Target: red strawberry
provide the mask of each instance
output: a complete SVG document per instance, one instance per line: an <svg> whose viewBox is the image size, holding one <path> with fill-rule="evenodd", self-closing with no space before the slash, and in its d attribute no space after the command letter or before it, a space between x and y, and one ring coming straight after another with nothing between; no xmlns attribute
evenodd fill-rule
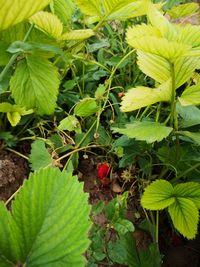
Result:
<svg viewBox="0 0 200 267"><path fill-rule="evenodd" d="M99 179L103 185L108 185L110 182L109 178L107 177L110 171L110 165L107 163L100 163L99 165L98 163L97 170L97 174Z"/></svg>

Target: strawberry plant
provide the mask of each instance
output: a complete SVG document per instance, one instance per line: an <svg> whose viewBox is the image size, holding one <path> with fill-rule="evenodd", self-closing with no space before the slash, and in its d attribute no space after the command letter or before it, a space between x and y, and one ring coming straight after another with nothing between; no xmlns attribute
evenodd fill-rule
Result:
<svg viewBox="0 0 200 267"><path fill-rule="evenodd" d="M84 251L90 266L121 264L127 266L162 266L162 241L159 237L162 216L166 216L170 227L188 239L193 239L198 234L199 210L200 154L199 148L200 140L199 126L200 122L199 70L200 66L200 25L185 24L188 18L198 20L199 4L181 0L172 1L150 0L74 0L16 1L0 0L1 5L0 16L0 152L6 150L25 159L30 170L34 172L19 190L19 194L14 193L8 201L16 196L11 206L11 212L7 211L4 203L0 204L0 229L2 240L0 247L0 266L84 266ZM93 227L89 234L91 242L89 249L86 235L89 228L88 218L89 208L80 184L72 177L72 173L78 174L78 179L85 181L84 189L90 193L90 201L93 205L91 216ZM146 248L138 248L138 232L146 233L149 238ZM87 173L82 173L81 166L88 159ZM95 220L99 215L104 217L105 221L103 225ZM128 218L131 206L132 220ZM1 173L0 174L0 199L1 195Z"/></svg>

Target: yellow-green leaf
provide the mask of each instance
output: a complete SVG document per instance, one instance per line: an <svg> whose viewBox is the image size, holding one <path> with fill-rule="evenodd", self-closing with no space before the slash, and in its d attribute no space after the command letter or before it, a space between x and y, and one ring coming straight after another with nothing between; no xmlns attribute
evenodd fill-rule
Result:
<svg viewBox="0 0 200 267"><path fill-rule="evenodd" d="M160 83L166 82L170 77L171 76L170 65L168 61L164 58L160 56L149 53L146 53L139 51L137 53L138 57L136 58L138 59L137 63L142 72L149 76Z"/></svg>
<svg viewBox="0 0 200 267"><path fill-rule="evenodd" d="M187 4L183 4L176 6L172 7L171 9L167 11L167 14L170 15L171 18L175 19L179 19L179 18L191 15L198 11L199 7L198 3L185 3Z"/></svg>
<svg viewBox="0 0 200 267"><path fill-rule="evenodd" d="M13 127L15 126L20 122L21 116L19 112L8 112L7 115L7 117L10 123Z"/></svg>
<svg viewBox="0 0 200 267"><path fill-rule="evenodd" d="M179 96L179 100L181 104L181 105L185 106L192 105L199 105L200 103L200 84L196 84L198 85L194 85L189 87L185 89L181 96L180 98Z"/></svg>
<svg viewBox="0 0 200 267"><path fill-rule="evenodd" d="M191 46L174 42L169 41L165 38L160 38L148 36L143 37L139 38L134 38L131 34L127 34L127 41L129 45L135 48L144 52L148 52L165 58L171 60L173 60L179 57L183 56L190 50Z"/></svg>
<svg viewBox="0 0 200 267"><path fill-rule="evenodd" d="M193 239L197 233L197 229L199 217L198 209L192 200L181 197L177 197L175 202L171 205L169 206L168 210L174 225L177 230L184 236L189 239Z"/></svg>
<svg viewBox="0 0 200 267"><path fill-rule="evenodd" d="M24 20L28 18L37 12L41 10L50 3L51 0L27 0L0 0L0 30L3 30Z"/></svg>
<svg viewBox="0 0 200 267"><path fill-rule="evenodd" d="M62 23L57 16L51 13L43 11L40 11L30 18L30 22L34 23L36 26L44 32L55 38L59 38L61 35L63 30L63 26Z"/></svg>
<svg viewBox="0 0 200 267"><path fill-rule="evenodd" d="M64 33L63 34L61 37L62 40L78 40L85 39L89 38L94 35L94 32L90 29L87 29L83 30L75 30Z"/></svg>
<svg viewBox="0 0 200 267"><path fill-rule="evenodd" d="M146 187L141 200L141 203L144 208L152 210L161 210L167 207L173 203L174 203L175 199L173 196L174 190L173 186L167 181L165 180L157 180L153 182L150 185Z"/></svg>
<svg viewBox="0 0 200 267"><path fill-rule="evenodd" d="M75 2L84 14L91 16L100 16L101 14L101 1L99 0L75 0Z"/></svg>
<svg viewBox="0 0 200 267"><path fill-rule="evenodd" d="M162 36L166 38L170 38L177 34L174 27L173 26L161 12L151 3L148 6L148 10L147 15L149 19L151 24L161 32Z"/></svg>
<svg viewBox="0 0 200 267"><path fill-rule="evenodd" d="M171 81L169 78L169 80L158 87L153 89L148 87L144 87L140 86L135 88L130 89L125 95L122 100L121 107L122 112L127 112L135 110L161 101L167 101L167 102L171 100Z"/></svg>

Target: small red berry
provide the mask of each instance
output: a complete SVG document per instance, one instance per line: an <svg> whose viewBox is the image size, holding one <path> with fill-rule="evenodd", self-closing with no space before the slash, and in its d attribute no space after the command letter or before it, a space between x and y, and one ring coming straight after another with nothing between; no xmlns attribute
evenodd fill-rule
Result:
<svg viewBox="0 0 200 267"><path fill-rule="evenodd" d="M107 178L108 175L110 170L110 165L106 163L100 163L97 168L97 174L99 179L101 180Z"/></svg>

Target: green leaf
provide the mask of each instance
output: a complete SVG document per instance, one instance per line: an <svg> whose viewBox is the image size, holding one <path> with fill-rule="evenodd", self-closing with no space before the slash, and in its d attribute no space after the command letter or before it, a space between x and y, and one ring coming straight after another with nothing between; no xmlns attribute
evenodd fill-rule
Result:
<svg viewBox="0 0 200 267"><path fill-rule="evenodd" d="M176 6L172 7L171 9L167 11L167 14L170 15L171 18L175 19L179 19L179 18L191 15L198 11L199 7L198 3L185 3L187 4L183 4Z"/></svg>
<svg viewBox="0 0 200 267"><path fill-rule="evenodd" d="M0 247L0 258L1 260L5 259L4 263L4 265L7 260L8 264L10 262L14 263L12 265L17 262L18 257L19 259L20 251L20 244L16 242L18 238L16 230L16 225L11 216L8 212L5 205L1 201L0 203L0 215L1 213L0 220L0 234L1 238Z"/></svg>
<svg viewBox="0 0 200 267"><path fill-rule="evenodd" d="M90 97L86 98L85 98L80 101L76 106L74 110L74 114L81 117L87 117L96 113L99 109L99 108L94 98L88 98Z"/></svg>
<svg viewBox="0 0 200 267"><path fill-rule="evenodd" d="M45 114L52 114L56 106L56 103L59 85L58 72L57 68L50 63L47 59L29 55L27 55L25 59L21 60L18 64L10 83L10 87L13 97L18 105L22 105L29 109L34 108L38 114L42 115Z"/></svg>
<svg viewBox="0 0 200 267"><path fill-rule="evenodd" d="M174 191L177 197L182 197L186 198L194 202L198 209L200 208L200 184L198 183L192 182L189 182L185 183L179 184L174 187Z"/></svg>
<svg viewBox="0 0 200 267"><path fill-rule="evenodd" d="M146 53L139 51L137 51L137 55L138 55L137 59L138 59L137 63L142 72L160 83L166 82L170 77L171 74L170 69L170 65L168 61L164 58L160 56L151 54L152 53Z"/></svg>
<svg viewBox="0 0 200 267"><path fill-rule="evenodd" d="M0 112L2 112L7 113L7 117L9 121L13 127L17 125L20 122L21 116L30 114L34 111L32 110L25 110L25 108L17 105L13 105L9 103L5 102L1 103L0 104Z"/></svg>
<svg viewBox="0 0 200 267"><path fill-rule="evenodd" d="M13 264L8 262L2 255L2 258L0 254L0 266L3 267L12 267L13 265Z"/></svg>
<svg viewBox="0 0 200 267"><path fill-rule="evenodd" d="M45 142L42 140L37 140L33 142L31 146L31 153L29 159L30 164L31 162L31 167L33 171L38 170L42 168L44 168L48 166L51 166L53 162L53 160L51 156L45 146Z"/></svg>
<svg viewBox="0 0 200 267"><path fill-rule="evenodd" d="M169 206L168 210L174 225L177 230L184 236L189 239L193 239L197 233L198 219L199 215L198 210L196 206L192 200L183 198L182 197L178 197L175 202L171 205Z"/></svg>
<svg viewBox="0 0 200 267"><path fill-rule="evenodd" d="M10 56L8 52L7 53L8 44L3 41L0 41L0 66L4 66L9 62Z"/></svg>
<svg viewBox="0 0 200 267"><path fill-rule="evenodd" d="M94 16L91 18L96 20L94 21L97 21L101 19L104 21L111 20L125 20L129 18L133 18L133 17L145 15L147 11L146 4L146 0L138 1L140 0L106 0L102 1L98 0L90 0L92 1L86 0L75 0L75 2L79 7L83 13L89 16Z"/></svg>
<svg viewBox="0 0 200 267"><path fill-rule="evenodd" d="M89 29L85 29L83 30L75 30L63 33L62 37L61 35L61 40L78 40L85 39L89 38L94 35L94 34L93 30Z"/></svg>
<svg viewBox="0 0 200 267"><path fill-rule="evenodd" d="M75 10L75 5L73 1L74 0L53 0L52 5L51 3L52 11L53 13L58 16L58 18L62 21L64 25L68 25Z"/></svg>
<svg viewBox="0 0 200 267"><path fill-rule="evenodd" d="M181 127L181 128L185 128L200 124L200 109L195 106L180 106L182 105L178 102L176 106L177 113L178 113L181 118L179 123Z"/></svg>
<svg viewBox="0 0 200 267"><path fill-rule="evenodd" d="M100 16L101 14L101 4L100 0L75 0L75 2L84 14L91 16Z"/></svg>
<svg viewBox="0 0 200 267"><path fill-rule="evenodd" d="M68 116L62 120L61 120L59 125L58 128L59 130L63 130L74 131L80 130L80 124L77 118L73 115L70 115Z"/></svg>
<svg viewBox="0 0 200 267"><path fill-rule="evenodd" d="M19 0L0 0L0 7L1 5L0 14L0 30L3 30L24 20L28 18L34 14L35 13L41 10L50 3L51 0L42 0L44 1L38 0L31 0L27 1L25 0L21 0L19 3Z"/></svg>
<svg viewBox="0 0 200 267"><path fill-rule="evenodd" d="M179 100L181 104L181 105L185 106L192 105L199 105L200 103L200 85L198 84L191 86L185 89L181 96L180 98L179 96Z"/></svg>
<svg viewBox="0 0 200 267"><path fill-rule="evenodd" d="M128 220L120 218L118 218L117 221L116 220L113 224L114 229L120 234L123 235L127 233L128 232L133 232L134 230L135 229L133 223Z"/></svg>
<svg viewBox="0 0 200 267"><path fill-rule="evenodd" d="M174 189L173 187L168 181L164 180L157 180L153 182L148 186L146 187L141 200L141 203L144 208L152 210L161 210L171 205L175 200L174 193Z"/></svg>
<svg viewBox="0 0 200 267"><path fill-rule="evenodd" d="M32 23L34 23L34 25L43 31L56 39L56 38L60 38L61 35L63 30L63 26L62 23L57 16L51 13L44 11L40 11L32 16L29 20Z"/></svg>
<svg viewBox="0 0 200 267"><path fill-rule="evenodd" d="M135 138L136 140L145 141L148 143L152 143L156 141L158 141L158 142L164 139L165 138L172 132L173 128L169 127L167 127L161 124L156 122L146 121L141 121L143 122L137 121L135 121L130 124L128 124L127 123L126 128L119 128L113 127L112 130L121 134L123 134L129 137L130 138Z"/></svg>
<svg viewBox="0 0 200 267"><path fill-rule="evenodd" d="M139 38L133 38L131 34L131 30L127 33L127 41L129 45L143 52L147 52L152 54L157 55L169 60L173 60L179 57L183 56L188 52L191 47L188 45L182 44L175 42L169 41L165 38L160 38L148 36L143 37Z"/></svg>
<svg viewBox="0 0 200 267"><path fill-rule="evenodd" d="M32 174L24 184L12 205L12 216L17 226L17 232L20 238L18 240L21 250L21 254L20 261L30 267L39 266L49 267L66 266L80 267L85 265L83 254L89 245L89 241L87 235L90 225L89 220L89 215L90 209L87 202L88 200L87 194L83 193L83 185L79 183L77 179L70 174L65 172L61 172L57 169L48 168Z"/></svg>
<svg viewBox="0 0 200 267"><path fill-rule="evenodd" d="M179 131L178 133L187 137L188 137L193 140L196 144L200 145L200 132L196 132L184 131Z"/></svg>
<svg viewBox="0 0 200 267"><path fill-rule="evenodd" d="M139 86L135 88L129 89L128 91L122 99L121 105L121 109L123 112L127 112L139 109L140 108L145 107L152 104L163 101L166 102L170 102L171 98L171 79L168 80L168 81L162 84L157 88L152 88L154 89L147 87Z"/></svg>

